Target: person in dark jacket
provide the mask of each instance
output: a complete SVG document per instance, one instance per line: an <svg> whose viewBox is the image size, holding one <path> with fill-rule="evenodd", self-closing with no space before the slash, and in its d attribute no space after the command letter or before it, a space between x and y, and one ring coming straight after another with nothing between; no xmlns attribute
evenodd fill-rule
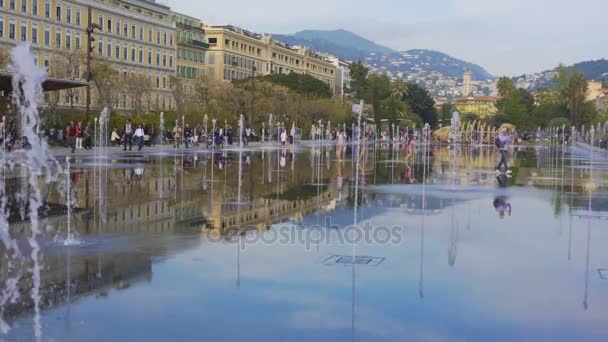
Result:
<svg viewBox="0 0 608 342"><path fill-rule="evenodd" d="M84 130L84 135L83 133L84 141L84 149L87 150L91 150L92 148L92 134L90 126L90 124L87 124Z"/></svg>
<svg viewBox="0 0 608 342"><path fill-rule="evenodd" d="M123 145L124 143L123 151L126 151L127 145L128 143L130 152L132 149L132 141L134 130L133 131L133 126L131 122L132 121L128 119L125 125L124 136L124 140Z"/></svg>
<svg viewBox="0 0 608 342"><path fill-rule="evenodd" d="M68 144L71 149L71 153L74 153L76 148L75 141L77 133L76 131L77 131L76 127L73 121L70 121L70 123L66 129L66 135Z"/></svg>
<svg viewBox="0 0 608 342"><path fill-rule="evenodd" d="M192 130L189 125L190 124L186 124L184 130L184 144L186 148L189 148L189 143L192 136Z"/></svg>

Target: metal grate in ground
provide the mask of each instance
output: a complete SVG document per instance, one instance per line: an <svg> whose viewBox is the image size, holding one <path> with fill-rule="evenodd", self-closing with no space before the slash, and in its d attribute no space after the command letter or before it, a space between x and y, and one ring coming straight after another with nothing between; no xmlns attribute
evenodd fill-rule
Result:
<svg viewBox="0 0 608 342"><path fill-rule="evenodd" d="M355 256L354 261L352 256L342 255L333 255L323 261L323 264L327 266L340 265L353 265L351 264L366 266L374 266L372 267L378 266L384 262L385 258L380 257L360 256Z"/></svg>

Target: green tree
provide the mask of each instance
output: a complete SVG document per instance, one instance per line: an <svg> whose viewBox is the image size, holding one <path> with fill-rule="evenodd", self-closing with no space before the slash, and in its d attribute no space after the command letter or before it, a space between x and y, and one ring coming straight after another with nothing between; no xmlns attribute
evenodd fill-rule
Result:
<svg viewBox="0 0 608 342"><path fill-rule="evenodd" d="M307 74L291 73L287 74L275 74L258 77L256 77L256 81L261 82L268 82L286 87L294 92L302 95L306 97L331 98L333 94L330 85ZM249 79L235 80L234 83L240 87L250 89L252 84L250 77Z"/></svg>
<svg viewBox="0 0 608 342"><path fill-rule="evenodd" d="M368 79L369 69L363 65L359 60L358 62L352 63L350 67L351 83L351 90L353 94L356 98L364 98L364 97L368 90Z"/></svg>
<svg viewBox="0 0 608 342"><path fill-rule="evenodd" d="M454 109L452 105L448 103L446 103L442 105L440 112L440 119L442 124L447 125L449 124Z"/></svg>
<svg viewBox="0 0 608 342"><path fill-rule="evenodd" d="M516 89L514 84L511 78L504 76L499 78L497 85L498 92L501 97L507 97Z"/></svg>
<svg viewBox="0 0 608 342"><path fill-rule="evenodd" d="M530 124L533 127L546 127L547 125L552 119L562 117L568 117L569 115L566 105L558 102L554 102L552 103L547 103L541 104L535 107L532 112L530 116L531 117Z"/></svg>
<svg viewBox="0 0 608 342"><path fill-rule="evenodd" d="M402 100L407 96L409 95L409 86L406 82L401 79L397 79L399 80L394 81L391 87L391 96L392 96L400 100Z"/></svg>
<svg viewBox="0 0 608 342"><path fill-rule="evenodd" d="M368 103L372 105L374 112L374 118L376 123L379 123L381 119L390 119L389 115L384 115L383 110L382 102L390 96L391 88L391 83L389 79L386 75L382 75L370 74L367 80L367 89L362 98Z"/></svg>
<svg viewBox="0 0 608 342"><path fill-rule="evenodd" d="M529 122L526 121L529 115L528 109L522 98L520 91L513 91L509 96L499 101L499 108L503 108L502 109L501 113L504 114L508 121L507 122L515 125L518 127L528 127Z"/></svg>
<svg viewBox="0 0 608 342"><path fill-rule="evenodd" d="M566 97L567 101L567 105L571 115L571 119L575 126L578 127L582 124L583 113L587 114L591 112L588 108L583 108L585 104L586 95L588 88L588 83L583 74L576 70L568 82Z"/></svg>
<svg viewBox="0 0 608 342"><path fill-rule="evenodd" d="M524 89L517 89L519 95L522 102L526 107L528 113L532 112L535 106L535 101L534 97L528 90Z"/></svg>
<svg viewBox="0 0 608 342"><path fill-rule="evenodd" d="M462 117L463 121L466 122L470 122L479 121L480 119L479 115L472 113L464 113Z"/></svg>
<svg viewBox="0 0 608 342"><path fill-rule="evenodd" d="M424 123L428 123L432 127L436 127L438 119L434 101L428 91L416 84L411 83L408 85L409 91L408 95L404 99L414 114L416 114Z"/></svg>
<svg viewBox="0 0 608 342"><path fill-rule="evenodd" d="M539 106L550 104L556 104L560 103L560 96L559 92L555 89L545 87L541 87L537 92L536 98L536 102L538 102Z"/></svg>
<svg viewBox="0 0 608 342"><path fill-rule="evenodd" d="M110 109L114 108L117 104L120 93L119 89L121 88L120 83L120 77L118 72L110 64L103 62L97 62L94 67L92 80L97 92L97 98L98 104L102 107L106 107Z"/></svg>

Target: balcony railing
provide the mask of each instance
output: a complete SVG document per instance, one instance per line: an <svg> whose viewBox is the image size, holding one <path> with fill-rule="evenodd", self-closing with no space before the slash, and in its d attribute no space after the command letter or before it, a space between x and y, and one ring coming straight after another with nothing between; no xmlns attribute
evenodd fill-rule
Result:
<svg viewBox="0 0 608 342"><path fill-rule="evenodd" d="M179 38L178 40L178 44L179 43L185 44L197 47L206 49L209 48L209 44L206 43L198 40L183 38Z"/></svg>
<svg viewBox="0 0 608 342"><path fill-rule="evenodd" d="M204 32L204 30L200 27L190 24L183 23L179 22L176 22L176 27L180 29L187 30L202 32Z"/></svg>

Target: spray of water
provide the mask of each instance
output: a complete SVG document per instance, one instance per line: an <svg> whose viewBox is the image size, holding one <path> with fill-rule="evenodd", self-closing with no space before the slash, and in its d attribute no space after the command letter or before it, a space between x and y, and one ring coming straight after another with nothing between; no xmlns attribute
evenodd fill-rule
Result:
<svg viewBox="0 0 608 342"><path fill-rule="evenodd" d="M165 119L164 112L161 112L160 115L160 120L159 124L160 128L160 143L161 145L164 144L164 139L165 123Z"/></svg>
<svg viewBox="0 0 608 342"><path fill-rule="evenodd" d="M31 231L27 240L31 248L32 270L32 281L31 298L34 304L34 333L38 341L42 340L42 329L40 319L40 281L41 263L40 248L37 238L40 233L39 210L42 205L41 194L38 182L40 176L45 176L46 183L56 180L60 172L60 167L50 152L47 142L37 134L41 124L38 108L39 101L42 97L42 84L47 76L44 70L37 67L33 56L30 52L30 43L22 43L11 50L10 54L12 63L10 69L13 73L12 85L13 91L13 103L19 115L23 142L27 141L27 146L19 152L23 159L21 163L23 168L28 168L28 192L29 216Z"/></svg>

